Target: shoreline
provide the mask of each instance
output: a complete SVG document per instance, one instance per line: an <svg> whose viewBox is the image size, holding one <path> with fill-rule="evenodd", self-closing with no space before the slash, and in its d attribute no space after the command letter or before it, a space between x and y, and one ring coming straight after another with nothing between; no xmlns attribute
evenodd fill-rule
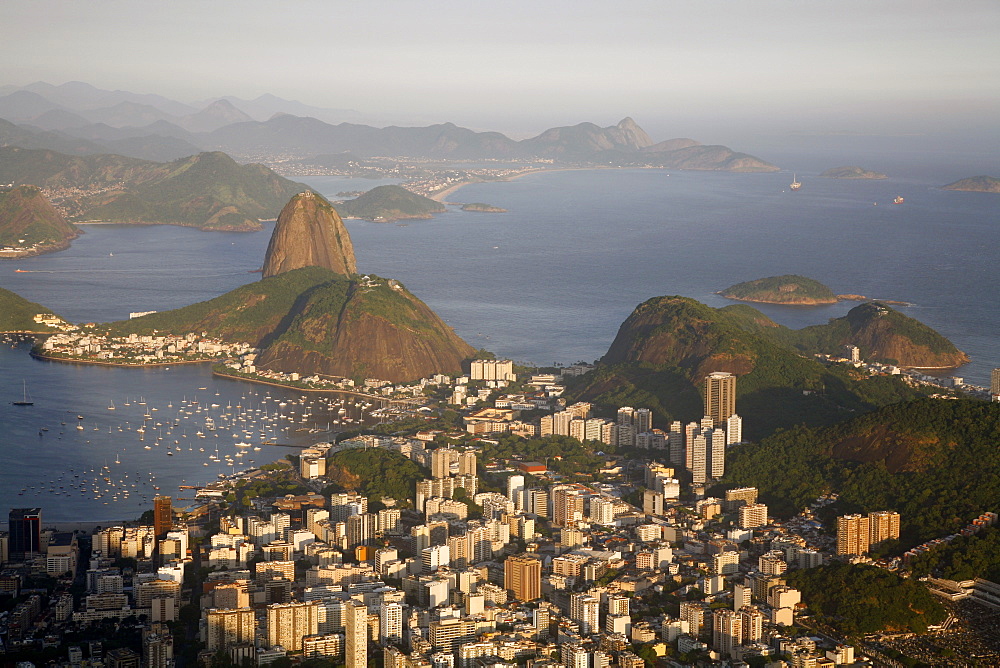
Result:
<svg viewBox="0 0 1000 668"><path fill-rule="evenodd" d="M514 181L528 175L544 172L553 172L580 171L612 169L618 168L598 166L590 167L570 167L548 168L532 168L506 178L493 181L483 180L468 180L455 184L433 194L428 198L442 203L459 204L456 202L445 202L444 198L452 194L459 189L467 185L477 183L494 183Z"/></svg>
<svg viewBox="0 0 1000 668"><path fill-rule="evenodd" d="M31 351L30 356L36 359L74 364L94 365L127 368L144 368L167 367L175 365L186 365L212 363L217 362L217 360L208 359L204 360L188 360L161 362L157 362L133 364L93 360L77 359L54 357Z"/></svg>
<svg viewBox="0 0 1000 668"><path fill-rule="evenodd" d="M246 382L276 387L288 390L315 393L335 393L344 394L376 400L388 403L400 403L399 401L351 390L318 388L304 388L278 383L280 382L245 377L223 373L213 369L212 374L213 376Z"/></svg>

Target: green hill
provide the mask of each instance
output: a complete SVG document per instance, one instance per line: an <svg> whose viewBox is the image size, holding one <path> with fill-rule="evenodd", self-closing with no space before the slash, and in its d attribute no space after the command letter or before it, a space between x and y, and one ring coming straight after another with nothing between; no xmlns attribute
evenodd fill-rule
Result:
<svg viewBox="0 0 1000 668"><path fill-rule="evenodd" d="M381 448L367 448L342 450L332 455L327 462L328 476L334 483L322 491L324 495L346 491L356 491L369 498L370 507L385 496L407 503L416 495L416 482L430 475L428 471L398 452Z"/></svg>
<svg viewBox="0 0 1000 668"><path fill-rule="evenodd" d="M0 332L53 332L54 328L35 322L32 318L37 314L52 314L52 311L39 304L31 302L11 291L0 288Z"/></svg>
<svg viewBox="0 0 1000 668"><path fill-rule="evenodd" d="M475 352L428 307L397 282L377 277L349 278L320 267L305 267L249 284L214 299L175 310L106 325L116 334L151 333L155 330L179 334L204 331L223 340L246 342L262 349L256 363L260 368L307 374L316 373L355 378L377 378L396 382L409 381L437 373L459 373L463 362Z"/></svg>
<svg viewBox="0 0 1000 668"><path fill-rule="evenodd" d="M0 257L22 257L65 248L79 233L72 225L68 223L44 196L38 187L27 185L22 185L5 192L0 191L0 247L8 247L15 250L7 251L0 251Z"/></svg>
<svg viewBox="0 0 1000 668"><path fill-rule="evenodd" d="M390 222L403 219L429 219L433 214L447 211L445 206L434 200L416 194L399 186L386 185L376 187L355 199L336 204L335 207L342 216L348 218L357 218L379 222Z"/></svg>
<svg viewBox="0 0 1000 668"><path fill-rule="evenodd" d="M948 617L948 612L940 601L921 583L872 565L832 564L789 574L789 584L801 590L804 600L820 622L831 626L843 634L853 636L883 632L888 633L900 632L925 633L930 625L941 623Z"/></svg>
<svg viewBox="0 0 1000 668"><path fill-rule="evenodd" d="M921 399L889 405L836 426L818 429L799 427L778 433L752 445L734 446L727 454L726 484L734 486L757 486L762 500L777 516L787 516L801 510L822 493L835 492L841 496L828 512L832 515L891 509L900 512L903 548L957 531L985 511L995 511L1000 492L1000 449L1000 404L971 400Z"/></svg>
<svg viewBox="0 0 1000 668"><path fill-rule="evenodd" d="M726 298L762 303L796 305L811 305L837 303L837 297L830 288L817 281L798 275L784 275L758 279L733 285L718 293Z"/></svg>
<svg viewBox="0 0 1000 668"><path fill-rule="evenodd" d="M0 151L0 182L33 183L52 189L65 189L65 193L54 201L72 221L98 220L124 223L184 225L214 230L243 231L260 229L259 219L274 218L291 196L308 188L281 177L262 165L240 165L223 153L203 153L167 163L160 163L113 155L72 156L49 151L2 147Z"/></svg>
<svg viewBox="0 0 1000 668"><path fill-rule="evenodd" d="M437 373L459 373L463 361L474 355L474 349L466 343L425 304L410 293L398 282L373 276L355 280L341 279L327 282L303 294L289 316L288 325L258 357L258 366L274 370L315 373L359 379L376 378L397 382L411 381Z"/></svg>
<svg viewBox="0 0 1000 668"><path fill-rule="evenodd" d="M942 187L942 189L949 190L976 192L1000 193L1000 178L985 175L973 177L965 178Z"/></svg>
<svg viewBox="0 0 1000 668"><path fill-rule="evenodd" d="M851 309L846 316L832 320L827 324L804 328L795 333L795 346L804 352L814 352L842 356L845 345L854 345L860 347L862 359L919 368L953 368L969 362L969 357L936 331L899 311L879 302L870 302Z"/></svg>
<svg viewBox="0 0 1000 668"><path fill-rule="evenodd" d="M795 331L779 326L751 307L740 305L716 310L687 297L655 297L639 305L622 325L616 337L597 369L570 384L572 397L593 401L606 409L627 404L651 407L659 420L699 420L704 413L698 387L712 371L727 371L737 375L737 410L744 418L747 435L755 439L776 429L802 423L814 425L832 424L857 412L915 396L916 392L895 377L864 378L854 370L840 365L826 366L794 349Z"/></svg>
<svg viewBox="0 0 1000 668"><path fill-rule="evenodd" d="M877 180L888 178L886 174L881 173L855 166L843 166L829 169L821 173L819 177L841 179L854 179Z"/></svg>
<svg viewBox="0 0 1000 668"><path fill-rule="evenodd" d="M245 342L255 346L265 345L283 326L282 321L289 316L297 301L306 291L331 279L334 273L317 267L307 267L245 285L213 299L173 310L155 313L134 319L110 323L106 327L116 334L151 334L155 331L177 334L203 331L224 340Z"/></svg>

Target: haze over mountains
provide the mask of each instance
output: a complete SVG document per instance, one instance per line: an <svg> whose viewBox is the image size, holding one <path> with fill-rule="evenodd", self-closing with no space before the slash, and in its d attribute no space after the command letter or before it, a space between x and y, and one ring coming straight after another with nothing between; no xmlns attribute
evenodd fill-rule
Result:
<svg viewBox="0 0 1000 668"><path fill-rule="evenodd" d="M40 82L22 87L0 87L0 120L0 143L28 148L43 148L74 154L112 153L152 160L169 161L205 150L219 150L239 156L281 152L310 156L351 152L360 156L415 156L448 159L514 159L545 158L563 162L658 165L680 168L740 171L771 171L778 168L754 157L720 146L705 146L687 137L655 143L630 117L604 129L592 123L553 128L520 142L497 132L477 132L448 122L424 127L375 127L346 121L358 118L352 110L325 110L267 95L249 101L231 97L211 99L201 109L156 95L102 90L78 81L55 86Z"/></svg>

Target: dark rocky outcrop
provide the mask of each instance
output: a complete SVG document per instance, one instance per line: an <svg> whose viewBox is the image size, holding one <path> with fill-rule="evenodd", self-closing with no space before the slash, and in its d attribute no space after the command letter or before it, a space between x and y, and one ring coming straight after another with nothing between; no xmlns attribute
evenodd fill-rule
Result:
<svg viewBox="0 0 1000 668"><path fill-rule="evenodd" d="M263 268L263 277L267 278L296 269L311 266L318 266L349 277L357 272L356 261L350 235L336 210L322 197L311 192L304 192L296 195L285 205L279 216L267 248Z"/></svg>

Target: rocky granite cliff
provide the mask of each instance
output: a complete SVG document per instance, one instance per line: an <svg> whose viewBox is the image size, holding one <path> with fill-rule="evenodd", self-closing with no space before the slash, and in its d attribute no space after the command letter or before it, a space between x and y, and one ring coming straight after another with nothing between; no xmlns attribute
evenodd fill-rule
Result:
<svg viewBox="0 0 1000 668"><path fill-rule="evenodd" d="M77 229L69 223L64 218L45 197L39 188L31 185L22 185L5 192L0 192L0 246L12 249L0 251L0 257L24 257L67 247L70 241L79 235Z"/></svg>
<svg viewBox="0 0 1000 668"><path fill-rule="evenodd" d="M356 261L350 236L338 213L326 199L311 192L303 192L292 197L280 213L267 248L263 268L263 277L267 278L292 270L309 266L318 266L349 277L357 272Z"/></svg>

